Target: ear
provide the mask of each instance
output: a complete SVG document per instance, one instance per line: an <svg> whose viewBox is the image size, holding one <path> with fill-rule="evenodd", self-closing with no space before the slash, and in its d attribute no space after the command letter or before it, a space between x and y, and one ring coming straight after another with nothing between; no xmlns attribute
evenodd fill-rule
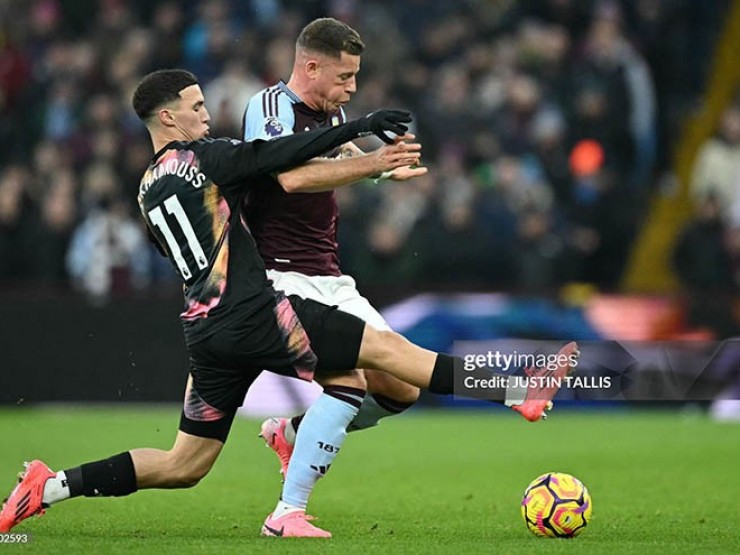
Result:
<svg viewBox="0 0 740 555"><path fill-rule="evenodd" d="M161 108L157 113L157 121L162 125L166 127L171 127L175 126L175 119L173 114L171 110L167 108Z"/></svg>
<svg viewBox="0 0 740 555"><path fill-rule="evenodd" d="M305 62L304 67L307 77L312 80L317 78L320 72L320 65L318 60L314 58L310 58Z"/></svg>

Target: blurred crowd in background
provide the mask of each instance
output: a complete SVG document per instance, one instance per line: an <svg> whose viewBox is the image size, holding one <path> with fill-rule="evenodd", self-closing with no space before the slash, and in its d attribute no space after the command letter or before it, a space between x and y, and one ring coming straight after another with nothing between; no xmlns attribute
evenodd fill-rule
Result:
<svg viewBox="0 0 740 555"><path fill-rule="evenodd" d="M212 136L239 136L243 111L250 96L291 73L295 39L303 26L315 17L333 16L357 28L366 43L357 92L347 111L352 118L381 107L406 107L414 113L429 175L407 183L365 183L339 191L342 270L355 276L363 289L402 283L411 287L495 288L528 293L547 293L568 282L587 282L607 292L617 288L632 245L646 215L648 196L666 181L672 150L683 121L699 101L727 2L680 0L462 0L311 0L10 0L0 3L0 279L5 283L38 283L77 288L98 299L135 290L169 290L177 288L178 276L148 243L136 203L137 184L152 154L147 134L130 107L131 92L145 72L166 67L185 67L199 76L212 119ZM740 110L728 109L717 136L707 143L699 158L692 187L699 210L696 221L689 222L675 254L676 268L687 285L736 288L733 250L740 253L740 233L726 241L728 225L740 228L740 207L734 196L740 185Z"/></svg>

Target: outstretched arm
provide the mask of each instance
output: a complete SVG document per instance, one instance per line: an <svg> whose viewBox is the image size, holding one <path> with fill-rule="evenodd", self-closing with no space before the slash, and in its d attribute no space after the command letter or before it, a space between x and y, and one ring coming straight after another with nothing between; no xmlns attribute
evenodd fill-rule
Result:
<svg viewBox="0 0 740 555"><path fill-rule="evenodd" d="M231 187L241 187L256 176L275 173L289 169L327 152L359 136L375 134L388 143L393 145L394 140L385 135L386 130L401 135L407 131L406 123L412 121L409 112L392 110L382 110L335 127L317 129L268 141L257 140L245 143L238 141L210 140L219 146L211 150L211 175L220 186Z"/></svg>
<svg viewBox="0 0 740 555"><path fill-rule="evenodd" d="M399 138L393 145L387 145L369 153L349 158L333 159L327 159L317 158L293 169L279 174L276 179L287 193L300 192L320 192L330 190L353 183L365 178L371 177L396 168L418 164L420 157L421 145L417 143L406 143L416 137L410 134Z"/></svg>
<svg viewBox="0 0 740 555"><path fill-rule="evenodd" d="M359 119L327 129L317 129L265 142L256 141L252 143L255 161L251 174L272 173L298 165L318 156L355 138L369 134L375 134L385 141L392 144L393 140L386 137L385 132L404 134L408 128L404 124L412 121L409 112L390 110L381 110Z"/></svg>

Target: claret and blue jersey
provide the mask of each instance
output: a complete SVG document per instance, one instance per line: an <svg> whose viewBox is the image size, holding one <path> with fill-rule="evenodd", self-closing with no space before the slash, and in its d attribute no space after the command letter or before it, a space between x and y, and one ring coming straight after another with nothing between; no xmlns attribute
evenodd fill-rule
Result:
<svg viewBox="0 0 740 555"><path fill-rule="evenodd" d="M299 272L306 275L340 275L337 238L339 214L334 191L315 193L286 193L272 177L265 176L250 192L246 199L244 212L261 255L268 269ZM308 106L281 81L253 96L246 109L244 119L244 139L248 141L258 139L267 140L324 127L336 126L346 121L343 109L334 114L316 111ZM322 155L326 157L335 157L340 153L338 147Z"/></svg>

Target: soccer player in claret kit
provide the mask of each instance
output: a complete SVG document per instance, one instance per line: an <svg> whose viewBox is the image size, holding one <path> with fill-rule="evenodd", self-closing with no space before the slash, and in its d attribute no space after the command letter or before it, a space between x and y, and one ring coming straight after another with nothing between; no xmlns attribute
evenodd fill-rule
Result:
<svg viewBox="0 0 740 555"><path fill-rule="evenodd" d="M358 147L350 142L282 176L289 189L267 176L249 192L244 213L274 286L280 290L331 305L356 316L380 330L391 330L384 319L358 291L353 278L341 273L337 243L338 209L333 189L356 182L365 177L342 157L364 156ZM246 107L243 126L245 140L268 140L341 124L347 120L343 108L356 90L356 78L365 44L354 29L333 18L320 18L305 26L297 39L293 71L287 83L282 81L255 94ZM267 419L259 433L278 456L285 481L280 502L272 515L277 516L304 509L316 481L323 477L339 449L334 450L328 457L316 445L326 442L328 429L355 431L375 426L381 418L398 414L412 405L418 397L419 389L384 372L360 370L344 378L341 385L368 390L359 408L319 404L300 415ZM426 174L426 167L402 167L388 177L403 180ZM321 180L316 169L329 166L333 171ZM343 435L332 437L332 445L338 448L345 442ZM297 435L299 425L304 432Z"/></svg>
<svg viewBox="0 0 740 555"><path fill-rule="evenodd" d="M108 458L55 472L38 459L29 463L0 511L0 532L7 532L27 517L43 514L48 506L74 497L125 496L140 489L193 487L209 472L224 446L235 414L252 382L262 369L305 379L315 379L326 386L328 400L348 406L360 405L365 390L331 385L334 378L353 373L356 366L384 370L411 384L441 394L452 394L455 366L463 367L461 359L419 348L395 333L375 330L356 317L317 302L283 294L272 288L239 206L257 176L288 169L369 131L392 143L384 132L405 133L410 117L406 112L382 111L331 129L318 130L270 142L243 143L237 140L207 139L209 118L200 87L192 74L182 70L162 70L145 76L134 93L134 109L147 126L156 152L139 185L139 204L149 230L184 282L185 310L181 317L191 364L179 429L173 447L168 451L153 448L133 449ZM311 525L304 511L294 511L285 517L266 522L270 535L324 537L331 534ZM418 147L406 144L390 144L385 168L413 164L418 160ZM557 390L536 388L529 389L522 411L540 415ZM570 369L565 365L555 373L565 375ZM508 391L499 391L503 403Z"/></svg>
<svg viewBox="0 0 740 555"><path fill-rule="evenodd" d="M288 188L268 176L250 190L244 212L275 289L330 305L356 316L377 329L391 331L383 317L357 289L353 278L341 273L337 242L338 210L333 189L358 181L364 176L344 159L366 156L357 146L350 142L309 163L281 175ZM282 81L261 91L252 97L246 109L243 123L245 140L268 140L341 124L346 120L343 108L356 90L364 43L356 30L333 18L319 18L305 26L297 39L292 73L287 83ZM381 418L398 414L412 405L418 397L420 389L385 372L367 369L344 376L340 385L368 390L359 408L323 402L323 396L303 415L270 418L262 424L260 434L278 456L284 481L281 499L268 521L305 509L314 484L326 474L345 438L344 430L355 431L376 426ZM385 173L384 177L401 181L424 175L427 168L406 166ZM335 170L323 179L316 169L328 166ZM319 446L329 441L337 448L326 454Z"/></svg>

